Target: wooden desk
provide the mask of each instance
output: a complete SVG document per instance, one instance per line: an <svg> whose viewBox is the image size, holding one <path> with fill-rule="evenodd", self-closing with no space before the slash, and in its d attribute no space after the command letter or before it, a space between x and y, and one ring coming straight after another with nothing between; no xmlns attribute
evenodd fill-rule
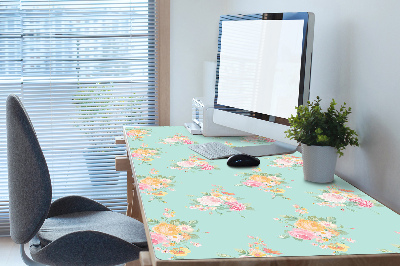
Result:
<svg viewBox="0 0 400 266"><path fill-rule="evenodd" d="M229 138L208 138L190 135L183 127L145 127L141 128L125 127L124 132L136 190L140 194L130 195L128 214L139 219L143 218L149 243L149 259L154 266L175 264L188 265L400 265L400 228L400 216L338 177L330 184L316 184L303 181L301 153L284 156L263 157L258 168L229 168L224 160L206 160L189 149L187 144L217 141L234 146L265 144L268 140L256 138L235 137ZM141 212L134 214L137 205Z"/></svg>

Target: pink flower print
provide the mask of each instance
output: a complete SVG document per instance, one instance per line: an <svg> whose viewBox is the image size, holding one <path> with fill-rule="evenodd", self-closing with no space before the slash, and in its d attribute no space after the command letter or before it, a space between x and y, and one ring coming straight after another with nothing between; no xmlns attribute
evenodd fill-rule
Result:
<svg viewBox="0 0 400 266"><path fill-rule="evenodd" d="M170 143L174 143L179 141L180 140L174 137L172 138L168 138L164 139L165 142Z"/></svg>
<svg viewBox="0 0 400 266"><path fill-rule="evenodd" d="M181 167L186 167L188 168L196 166L197 164L196 162L188 160L189 161L183 161L177 162L177 165Z"/></svg>
<svg viewBox="0 0 400 266"><path fill-rule="evenodd" d="M164 235L152 232L150 232L152 241L153 244L156 245L160 243L164 243L169 241L167 239Z"/></svg>
<svg viewBox="0 0 400 266"><path fill-rule="evenodd" d="M237 211L241 211L246 209L246 206L244 204L237 202L225 202L224 204L228 205L230 208L230 210Z"/></svg>
<svg viewBox="0 0 400 266"><path fill-rule="evenodd" d="M142 190L150 190L151 188L151 186L147 184L141 183L139 183L139 189Z"/></svg>
<svg viewBox="0 0 400 266"><path fill-rule="evenodd" d="M193 232L194 230L191 226L187 225L179 225L178 227L181 231L186 232Z"/></svg>
<svg viewBox="0 0 400 266"><path fill-rule="evenodd" d="M363 207L370 208L374 206L374 205L371 201L360 199L362 198L353 198L349 199L350 201L358 203L358 206Z"/></svg>
<svg viewBox="0 0 400 266"><path fill-rule="evenodd" d="M295 163L291 161L286 159L276 159L275 162L283 167L289 167L293 165Z"/></svg>
<svg viewBox="0 0 400 266"><path fill-rule="evenodd" d="M190 241L190 243L196 247L198 247L203 246L201 244L196 242Z"/></svg>
<svg viewBox="0 0 400 266"><path fill-rule="evenodd" d="M194 142L193 141L186 139L188 140L183 140L183 143L188 144L193 144Z"/></svg>
<svg viewBox="0 0 400 266"><path fill-rule="evenodd" d="M155 170L153 167L150 171L151 174L158 174L159 171Z"/></svg>
<svg viewBox="0 0 400 266"><path fill-rule="evenodd" d="M235 198L232 196L222 196L221 199L228 202L236 202L237 201L236 198Z"/></svg>
<svg viewBox="0 0 400 266"><path fill-rule="evenodd" d="M305 209L296 209L295 212L297 212L301 214L305 214L309 212Z"/></svg>
<svg viewBox="0 0 400 266"><path fill-rule="evenodd" d="M324 194L317 196L327 201L335 203L343 203L347 201L348 199L348 198L343 196L339 194L333 193L322 193Z"/></svg>
<svg viewBox="0 0 400 266"><path fill-rule="evenodd" d="M174 213L170 213L166 212L162 214L166 217L169 217L170 218L175 216Z"/></svg>
<svg viewBox="0 0 400 266"><path fill-rule="evenodd" d="M341 238L344 239L351 243L354 243L355 241L355 240L351 238L347 238L343 237Z"/></svg>
<svg viewBox="0 0 400 266"><path fill-rule="evenodd" d="M216 197L212 196L204 196L201 198L197 198L197 201L202 204L208 206L218 206L222 204L223 202L224 201Z"/></svg>
<svg viewBox="0 0 400 266"><path fill-rule="evenodd" d="M291 231L288 232L290 236L300 239L307 240L311 240L317 237L316 236L314 233L303 229L296 228Z"/></svg>
<svg viewBox="0 0 400 266"><path fill-rule="evenodd" d="M252 187L259 187L263 185L263 183L258 181L250 180L245 180L247 181L243 182L244 185Z"/></svg>
<svg viewBox="0 0 400 266"><path fill-rule="evenodd" d="M184 240L184 237L182 235L178 234L178 235L167 236L168 239L177 243L178 243Z"/></svg>
<svg viewBox="0 0 400 266"><path fill-rule="evenodd" d="M202 164L201 167L202 167L201 170L210 170L214 169L214 166L207 164Z"/></svg>

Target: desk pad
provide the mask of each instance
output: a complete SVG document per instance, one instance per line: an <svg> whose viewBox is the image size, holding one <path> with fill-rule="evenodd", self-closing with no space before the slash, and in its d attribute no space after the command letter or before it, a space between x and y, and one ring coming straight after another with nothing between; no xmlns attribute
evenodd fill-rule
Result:
<svg viewBox="0 0 400 266"><path fill-rule="evenodd" d="M128 146L131 162L134 166L139 189L156 257L161 260L293 256L364 254L400 253L400 216L336 175L333 183L325 184L310 183L304 180L301 153L266 157L260 157L261 163L258 167L240 168L231 168L226 165L226 159L208 160L190 150L187 145L217 141L233 147L266 144L274 140L260 137L204 137L200 135L192 135L183 127L127 127L123 129Z"/></svg>

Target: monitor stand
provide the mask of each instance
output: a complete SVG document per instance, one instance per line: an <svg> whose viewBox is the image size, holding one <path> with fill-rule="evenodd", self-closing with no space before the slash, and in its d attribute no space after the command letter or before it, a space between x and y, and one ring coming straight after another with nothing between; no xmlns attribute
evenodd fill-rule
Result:
<svg viewBox="0 0 400 266"><path fill-rule="evenodd" d="M284 143L279 141L275 141L274 143L267 145L250 146L238 147L234 147L234 149L240 152L253 156L257 157L264 156L278 155L285 154L289 154L293 153L297 150L297 146L296 146L289 144Z"/></svg>

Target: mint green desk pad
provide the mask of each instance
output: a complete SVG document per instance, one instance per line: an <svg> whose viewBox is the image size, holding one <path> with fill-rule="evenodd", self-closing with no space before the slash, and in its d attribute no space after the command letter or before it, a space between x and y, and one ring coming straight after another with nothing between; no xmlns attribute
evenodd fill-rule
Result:
<svg viewBox="0 0 400 266"><path fill-rule="evenodd" d="M274 141L263 137L204 137L200 135L192 135L183 127L126 127L124 129L131 161L134 165L140 193L156 257L161 260L293 256L400 253L400 216L348 183L336 176L332 184L317 184L304 181L301 153L277 156L261 157L261 163L258 167L242 168L231 168L226 165L226 159L208 160L189 149L188 145L217 141L233 147L266 144Z"/></svg>

